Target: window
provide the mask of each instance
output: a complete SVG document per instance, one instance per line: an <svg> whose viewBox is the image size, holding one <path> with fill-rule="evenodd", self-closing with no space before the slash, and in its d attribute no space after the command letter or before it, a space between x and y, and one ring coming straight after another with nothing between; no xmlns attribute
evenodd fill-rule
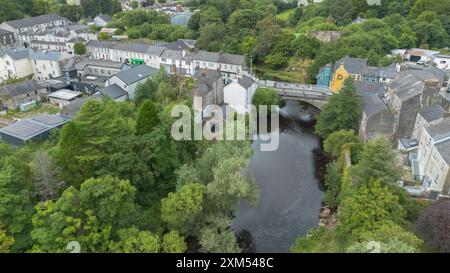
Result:
<svg viewBox="0 0 450 273"><path fill-rule="evenodd" d="M161 58L161 62L164 62L165 64L166 60L165 58Z"/></svg>

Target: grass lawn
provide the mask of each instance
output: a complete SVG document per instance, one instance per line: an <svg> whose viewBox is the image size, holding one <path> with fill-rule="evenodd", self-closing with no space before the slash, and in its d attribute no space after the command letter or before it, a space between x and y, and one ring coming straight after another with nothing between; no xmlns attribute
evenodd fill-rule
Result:
<svg viewBox="0 0 450 273"><path fill-rule="evenodd" d="M276 18L279 20L288 21L290 17L290 15L294 13L295 9L296 8L291 8L293 9L289 9L282 12L278 14Z"/></svg>
<svg viewBox="0 0 450 273"><path fill-rule="evenodd" d="M294 60L285 68L279 68L281 69L274 68L264 64L256 65L255 70L258 77L263 80L272 80L290 82L302 83L306 83L307 79L307 74L306 69L310 61L304 61Z"/></svg>

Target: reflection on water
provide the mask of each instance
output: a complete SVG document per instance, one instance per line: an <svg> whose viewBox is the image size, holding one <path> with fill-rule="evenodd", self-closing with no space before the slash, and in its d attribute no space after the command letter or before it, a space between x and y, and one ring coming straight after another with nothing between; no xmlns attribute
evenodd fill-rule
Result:
<svg viewBox="0 0 450 273"><path fill-rule="evenodd" d="M322 192L319 187L318 172L315 163L315 150L319 150L321 145L319 137L313 134L313 125L300 122L297 118L299 109L298 103L289 101L280 112L280 140L279 147L276 151L268 152L263 152L257 149L258 141L254 142L254 154L250 162L249 168L253 171L256 181L261 191L259 203L254 209L245 201L240 203L233 225L233 229L238 232L244 229L252 234L241 233L241 237L254 240L257 252L288 252L297 237L305 235L307 230L317 226L319 222L319 215L322 197ZM250 242L249 249L254 249Z"/></svg>

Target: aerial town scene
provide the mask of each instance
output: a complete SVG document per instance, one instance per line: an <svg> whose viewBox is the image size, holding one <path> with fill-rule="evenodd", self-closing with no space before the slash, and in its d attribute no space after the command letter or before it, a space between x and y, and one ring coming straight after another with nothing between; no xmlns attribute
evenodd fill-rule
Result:
<svg viewBox="0 0 450 273"><path fill-rule="evenodd" d="M0 0L0 253L177 253L189 258L191 253L230 253L234 255L295 253L450 253L450 0L45 0ZM179 267L196 267L184 259Z"/></svg>

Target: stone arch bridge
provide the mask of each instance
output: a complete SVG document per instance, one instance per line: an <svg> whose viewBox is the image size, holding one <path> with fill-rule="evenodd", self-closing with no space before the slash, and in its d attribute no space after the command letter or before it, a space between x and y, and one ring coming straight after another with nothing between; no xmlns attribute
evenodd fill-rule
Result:
<svg viewBox="0 0 450 273"><path fill-rule="evenodd" d="M302 101L312 105L321 110L322 110L328 101L328 99L332 94L331 90L327 87L323 87L307 84L292 83L275 81L263 80L258 81L258 87L263 88L270 88L275 90L282 97L286 99L290 99Z"/></svg>

